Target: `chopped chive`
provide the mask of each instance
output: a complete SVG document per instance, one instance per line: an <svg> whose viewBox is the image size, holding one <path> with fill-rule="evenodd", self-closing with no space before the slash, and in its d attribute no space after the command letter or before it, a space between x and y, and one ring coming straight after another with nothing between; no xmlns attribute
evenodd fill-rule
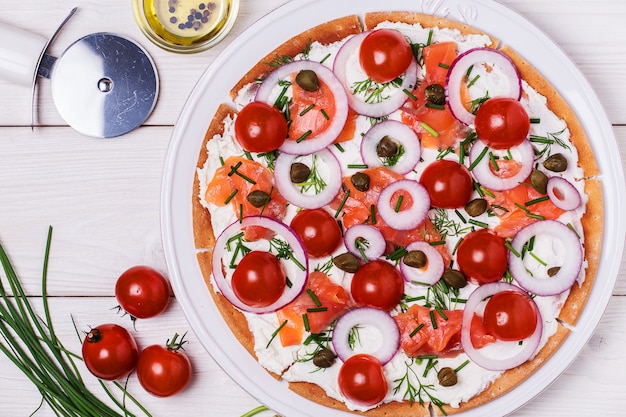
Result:
<svg viewBox="0 0 626 417"><path fill-rule="evenodd" d="M397 214L400 210L400 209L403 199L403 195L400 195L398 198L397 203L396 201L395 211Z"/></svg>
<svg viewBox="0 0 626 417"><path fill-rule="evenodd" d="M432 103L429 102L424 105L428 108L439 110L445 110L445 105Z"/></svg>
<svg viewBox="0 0 626 417"><path fill-rule="evenodd" d="M492 152L489 152L489 158L491 163L493 167L495 172L497 172L499 171L499 167L495 156Z"/></svg>
<svg viewBox="0 0 626 417"><path fill-rule="evenodd" d="M527 212L526 215L527 217L539 220L545 220L545 217L541 215L535 214L531 212Z"/></svg>
<svg viewBox="0 0 626 417"><path fill-rule="evenodd" d="M280 93L276 99L274 103L274 105L280 109L281 109L285 106L283 106L283 101L286 93L290 84L283 86L283 87Z"/></svg>
<svg viewBox="0 0 626 417"><path fill-rule="evenodd" d="M304 115L315 107L315 104L311 104L308 106L299 113L299 116L303 116Z"/></svg>
<svg viewBox="0 0 626 417"><path fill-rule="evenodd" d="M309 313L321 312L325 312L329 309L326 307L319 307L315 308L308 308L307 311Z"/></svg>
<svg viewBox="0 0 626 417"><path fill-rule="evenodd" d="M519 203L515 202L517 203L514 203L514 205L524 211L524 212L529 213L530 211L530 210L523 206Z"/></svg>
<svg viewBox="0 0 626 417"><path fill-rule="evenodd" d="M320 112L326 120L329 120L330 118L326 111L324 109L320 109Z"/></svg>
<svg viewBox="0 0 626 417"><path fill-rule="evenodd" d="M309 316L305 313L303 313L302 316L302 318L304 326L305 331L310 332L310 325L308 317Z"/></svg>
<svg viewBox="0 0 626 417"><path fill-rule="evenodd" d="M411 337L412 337L416 334L424 327L424 323L420 323L409 335Z"/></svg>
<svg viewBox="0 0 626 417"><path fill-rule="evenodd" d="M435 319L434 311L431 310L430 313L430 318L433 329L437 329L438 325L437 327L436 317Z"/></svg>
<svg viewBox="0 0 626 417"><path fill-rule="evenodd" d="M239 223L242 223L243 219L243 204L240 204L239 207Z"/></svg>
<svg viewBox="0 0 626 417"><path fill-rule="evenodd" d="M433 31L432 28L429 32L426 44L428 47L431 44L433 35Z"/></svg>
<svg viewBox="0 0 626 417"><path fill-rule="evenodd" d="M377 223L375 207L376 206L372 204L371 206L370 204L370 212L371 224L374 225Z"/></svg>
<svg viewBox="0 0 626 417"><path fill-rule="evenodd" d="M506 240L505 245L513 255L519 258L521 258L521 254L513 247L509 241L507 241Z"/></svg>
<svg viewBox="0 0 626 417"><path fill-rule="evenodd" d="M488 148L486 146L479 155L468 168L471 172L472 171L484 157L487 153L488 152Z"/></svg>
<svg viewBox="0 0 626 417"><path fill-rule="evenodd" d="M240 177L246 181L252 184L256 184L256 181L246 175L239 172L238 169L242 164L241 160L236 165L232 166L231 167L231 171L226 175L231 176L234 174Z"/></svg>
<svg viewBox="0 0 626 417"><path fill-rule="evenodd" d="M220 154L219 158L220 164L222 166L224 166L225 163L223 157Z"/></svg>
<svg viewBox="0 0 626 417"><path fill-rule="evenodd" d="M524 203L526 207L545 201L549 200L549 196L546 195L526 202Z"/></svg>
<svg viewBox="0 0 626 417"><path fill-rule="evenodd" d="M546 137L531 135L528 140L534 143L549 144L554 144L554 140L550 139Z"/></svg>
<svg viewBox="0 0 626 417"><path fill-rule="evenodd" d="M390 260L398 261L396 260L398 260L407 254L409 252L403 247L397 247L393 252L386 256Z"/></svg>
<svg viewBox="0 0 626 417"><path fill-rule="evenodd" d="M576 234L579 239L580 239L580 235L573 225L571 223L567 223L567 226Z"/></svg>
<svg viewBox="0 0 626 417"><path fill-rule="evenodd" d="M483 222L473 219L469 219L469 223L474 225L477 226L484 228L488 228L489 226L487 223Z"/></svg>
<svg viewBox="0 0 626 417"><path fill-rule="evenodd" d="M290 281L289 277L286 277L286 285L288 288L292 288L293 284L291 280Z"/></svg>
<svg viewBox="0 0 626 417"><path fill-rule="evenodd" d="M306 271L306 267L299 261L295 258L295 256L292 251L289 255L289 259L292 260L301 271Z"/></svg>
<svg viewBox="0 0 626 417"><path fill-rule="evenodd" d="M456 214L460 219L463 223L467 223L467 221L463 215L457 210L459 209L455 209L455 212Z"/></svg>
<svg viewBox="0 0 626 417"><path fill-rule="evenodd" d="M245 155L247 159L252 161L253 159L253 158L250 152L246 150L244 150L244 155Z"/></svg>
<svg viewBox="0 0 626 417"><path fill-rule="evenodd" d="M453 256L455 254L458 248L458 247L463 240L463 238L460 238L455 245L452 252Z"/></svg>
<svg viewBox="0 0 626 417"><path fill-rule="evenodd" d="M224 202L225 205L229 203L231 203L230 202L238 192L240 190L236 189L227 197L227 198Z"/></svg>
<svg viewBox="0 0 626 417"><path fill-rule="evenodd" d="M444 240L441 240L437 241L432 241L428 243L432 246L436 246L445 245L446 243L446 241Z"/></svg>
<svg viewBox="0 0 626 417"><path fill-rule="evenodd" d="M456 368L453 370L458 373L458 372L470 363L470 360L468 359Z"/></svg>
<svg viewBox="0 0 626 417"><path fill-rule="evenodd" d="M436 306L435 308L438 314L446 321L448 321L448 318L444 312L441 308L442 307Z"/></svg>
<svg viewBox="0 0 626 417"><path fill-rule="evenodd" d="M467 85L468 89L469 88L475 84L478 80L480 77L480 75L476 75Z"/></svg>
<svg viewBox="0 0 626 417"><path fill-rule="evenodd" d="M486 189L481 186L482 193L487 195L493 198L495 198L495 194L490 191Z"/></svg>
<svg viewBox="0 0 626 417"><path fill-rule="evenodd" d="M341 212L346 202L350 195L350 190L348 189L345 194L338 208L337 209L335 214L334 217L337 218Z"/></svg>
<svg viewBox="0 0 626 417"><path fill-rule="evenodd" d="M466 71L465 76L465 78L469 78L472 71L473 71L473 66L475 65L470 65Z"/></svg>
<svg viewBox="0 0 626 417"><path fill-rule="evenodd" d="M417 97L411 92L409 90L405 88L403 91L409 98L409 99L413 101L417 101Z"/></svg>
<svg viewBox="0 0 626 417"><path fill-rule="evenodd" d="M448 69L451 67L448 65L443 63L439 63L438 66L441 68Z"/></svg>
<svg viewBox="0 0 626 417"><path fill-rule="evenodd" d="M541 119L539 118L530 118L530 123L533 124L537 124L541 123Z"/></svg>
<svg viewBox="0 0 626 417"><path fill-rule="evenodd" d="M306 292L315 304L317 307L321 307L322 304L314 292L309 288Z"/></svg>
<svg viewBox="0 0 626 417"><path fill-rule="evenodd" d="M529 239L528 244L528 250L531 251L534 249L535 237L534 235Z"/></svg>
<svg viewBox="0 0 626 417"><path fill-rule="evenodd" d="M420 126L435 138L439 137L439 133L426 123L424 122L420 122Z"/></svg>
<svg viewBox="0 0 626 417"><path fill-rule="evenodd" d="M267 349L278 334L281 329L287 324L288 320L285 319L277 329L273 332L271 337L266 346L266 350Z"/></svg>
<svg viewBox="0 0 626 417"><path fill-rule="evenodd" d="M345 150L341 145L340 143L336 143L334 144L337 149L344 154Z"/></svg>
<svg viewBox="0 0 626 417"><path fill-rule="evenodd" d="M450 298L451 301L455 303L461 303L463 304L467 302L467 299L459 298Z"/></svg>
<svg viewBox="0 0 626 417"><path fill-rule="evenodd" d="M436 355L420 355L416 357L416 359L421 360L434 360L438 358L438 356Z"/></svg>
<svg viewBox="0 0 626 417"><path fill-rule="evenodd" d="M296 142L299 143L306 139L306 138L312 134L312 131L310 130L308 130L302 134L297 140L296 138Z"/></svg>
<svg viewBox="0 0 626 417"><path fill-rule="evenodd" d="M368 165L364 164L349 164L346 166L350 169L367 169L368 167Z"/></svg>
<svg viewBox="0 0 626 417"><path fill-rule="evenodd" d="M320 62L320 63L324 63L331 55L329 52Z"/></svg>
<svg viewBox="0 0 626 417"><path fill-rule="evenodd" d="M538 262L543 266L547 266L547 263L540 258L532 252L529 251L528 253Z"/></svg>
<svg viewBox="0 0 626 417"><path fill-rule="evenodd" d="M230 172L226 175L230 176L234 175L239 167L242 165L242 162L240 161L233 166L231 166L231 168Z"/></svg>

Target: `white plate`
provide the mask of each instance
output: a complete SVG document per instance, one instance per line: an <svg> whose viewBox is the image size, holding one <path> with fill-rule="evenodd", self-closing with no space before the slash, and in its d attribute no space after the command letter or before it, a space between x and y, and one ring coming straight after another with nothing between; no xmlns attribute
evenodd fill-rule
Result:
<svg viewBox="0 0 626 417"><path fill-rule="evenodd" d="M623 171L616 142L609 122L596 96L583 76L563 52L537 28L516 13L497 3L486 0L418 1L400 0L370 0L348 1L324 0L294 0L277 9L254 24L230 44L215 60L203 75L190 96L176 125L166 159L162 189L162 229L165 252L171 280L176 295L192 328L207 350L221 367L241 386L261 402L280 414L291 417L304 416L346 416L350 414L326 408L303 398L288 389L286 383L275 380L247 353L234 337L215 306L206 287L196 260L191 216L192 186L198 156L209 121L220 102L228 101L228 92L244 73L278 45L307 28L341 16L380 10L411 10L448 17L468 23L493 35L509 45L526 58L556 87L579 115L590 138L600 167L604 194L604 229L618 232L605 235L598 274L588 302L594 308L585 308L575 329L549 362L511 392L479 408L468 411L463 416L505 415L524 405L554 381L579 354L599 321L611 295L619 268L623 245L625 222L617 208L625 206Z"/></svg>

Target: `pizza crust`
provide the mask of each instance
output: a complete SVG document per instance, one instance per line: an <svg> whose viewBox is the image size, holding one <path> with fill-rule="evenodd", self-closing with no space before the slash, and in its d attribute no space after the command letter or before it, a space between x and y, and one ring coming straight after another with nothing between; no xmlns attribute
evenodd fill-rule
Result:
<svg viewBox="0 0 626 417"><path fill-rule="evenodd" d="M599 261L601 247L603 210L601 182L594 178L599 171L593 156L593 150L577 117L566 102L547 80L519 55L506 46L500 49L514 60L523 78L535 89L548 99L548 106L568 124L573 142L579 153L580 165L585 173L585 190L588 196L587 211L582 220L585 236L585 249L587 264L586 278L582 286L574 286L559 317L564 323L575 324L584 306L592 286ZM302 52L312 39L325 44L340 40L349 35L368 30L385 21L419 23L424 27L436 27L457 29L463 34L486 34L479 30L464 24L439 17L417 13L396 11L368 13L364 17L362 27L356 14L328 22L305 31L279 46L247 72L229 92L232 100L240 89L271 72L272 67L269 63L283 56L294 56ZM198 261L207 286L220 313L237 339L255 359L254 339L244 315L220 294L216 292L210 280L212 250L215 240L208 211L199 203L199 180L195 176L192 209L194 235ZM559 325L557 331L533 359L516 368L506 371L483 391L457 408L443 407L447 414L459 413L482 405L508 392L526 379L547 361L559 348L570 332L566 327ZM384 404L366 412L355 412L355 414L378 417L430 416L429 407L405 401ZM290 389L302 396L330 408L349 411L343 402L328 397L322 388L314 384L305 382L289 382ZM206 144L217 134L223 134L223 119L235 112L229 105L221 104L207 130L196 166L201 169L206 160ZM500 47L498 40L490 36L493 47ZM436 413L440 415L440 410L433 406ZM271 373L276 379L281 376Z"/></svg>

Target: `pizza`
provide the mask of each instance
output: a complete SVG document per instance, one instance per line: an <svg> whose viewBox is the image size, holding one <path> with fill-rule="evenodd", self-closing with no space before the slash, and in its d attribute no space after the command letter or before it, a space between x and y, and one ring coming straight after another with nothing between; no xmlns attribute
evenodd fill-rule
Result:
<svg viewBox="0 0 626 417"><path fill-rule="evenodd" d="M236 338L267 371L302 396L329 407L371 416L455 414L484 404L515 388L549 359L567 337L584 307L597 270L602 232L602 196L592 149L578 117L552 85L515 51L483 31L446 18L410 12L389 11L347 16L310 28L279 45L240 78L214 114L210 114L193 184L193 225L198 261L209 292Z"/></svg>

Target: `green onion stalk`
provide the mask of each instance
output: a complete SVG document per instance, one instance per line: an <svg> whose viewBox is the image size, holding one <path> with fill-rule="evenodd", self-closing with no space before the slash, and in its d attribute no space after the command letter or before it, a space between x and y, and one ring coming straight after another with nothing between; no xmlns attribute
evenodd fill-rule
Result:
<svg viewBox="0 0 626 417"><path fill-rule="evenodd" d="M99 380L101 386L112 403L108 404L97 397L87 389L76 365L76 360L83 360L80 356L68 351L55 334L49 310L47 295L47 274L52 232L52 227L49 227L42 274L42 301L44 313L43 318L36 314L4 249L0 243L0 259L10 291L6 291L2 279L0 279L0 350L35 386L41 395L41 402L34 415L46 402L57 416L80 417L116 417L120 416L135 417L133 413L126 408L126 398L133 402L147 417L151 414L118 382L113 383L123 394L122 400L117 399L103 381Z"/></svg>

